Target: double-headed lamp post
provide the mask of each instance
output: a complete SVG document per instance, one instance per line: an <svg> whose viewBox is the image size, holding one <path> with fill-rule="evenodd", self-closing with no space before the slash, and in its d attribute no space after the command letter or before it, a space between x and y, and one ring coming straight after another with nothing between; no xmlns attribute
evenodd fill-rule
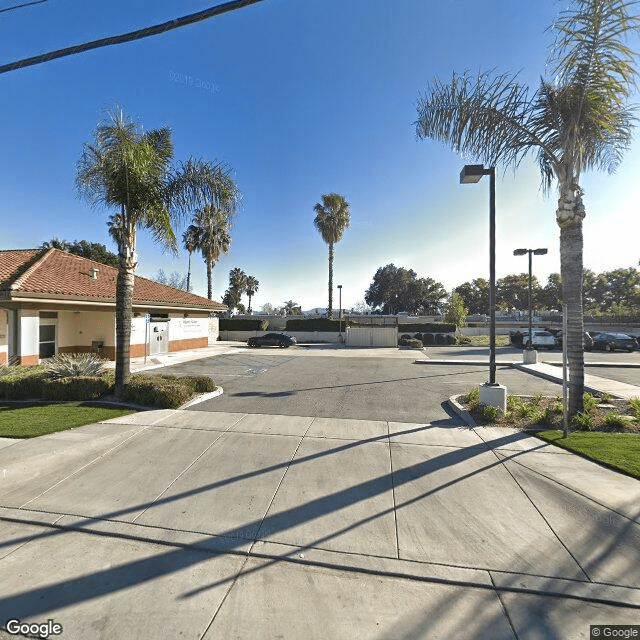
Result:
<svg viewBox="0 0 640 640"><path fill-rule="evenodd" d="M528 254L529 259L528 264L529 270L528 293L528 315L529 341L526 348L529 350L533 350L532 328L532 255L544 255L548 252L547 248L541 248L537 249L517 249L513 251L513 256L520 256Z"/></svg>
<svg viewBox="0 0 640 640"><path fill-rule="evenodd" d="M490 214L490 288L489 295L490 317L490 341L489 382L480 387L480 403L499 407L506 412L506 387L496 383L496 350L495 303L496 297L495 250L495 167L486 168L482 165L465 165L460 174L460 184L466 184L477 183L484 175L488 175L490 179L490 200L489 204Z"/></svg>
<svg viewBox="0 0 640 640"><path fill-rule="evenodd" d="M341 301L342 285L338 283L337 287L339 290L339 334L341 338L342 332L342 305Z"/></svg>

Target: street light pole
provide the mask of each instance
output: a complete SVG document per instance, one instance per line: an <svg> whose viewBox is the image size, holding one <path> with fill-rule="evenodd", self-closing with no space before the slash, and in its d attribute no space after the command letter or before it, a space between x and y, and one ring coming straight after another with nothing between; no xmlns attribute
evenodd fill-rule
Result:
<svg viewBox="0 0 640 640"><path fill-rule="evenodd" d="M547 248L541 248L537 249L517 249L513 251L514 256L518 256L528 254L529 279L528 284L528 321L529 329L528 338L529 342L525 349L529 350L533 350L532 325L532 255L544 255L548 252Z"/></svg>
<svg viewBox="0 0 640 640"><path fill-rule="evenodd" d="M489 380L488 384L492 386L496 386L496 329L495 324L496 300L495 243L495 167L490 167L485 169L483 165L465 165L460 175L460 184L467 184L476 183L485 175L489 175L490 181L490 200L489 204L490 212L490 285L489 295L490 317L490 341Z"/></svg>
<svg viewBox="0 0 640 640"><path fill-rule="evenodd" d="M342 306L341 299L342 285L340 284L336 286L339 290L339 331L340 339L342 336Z"/></svg>

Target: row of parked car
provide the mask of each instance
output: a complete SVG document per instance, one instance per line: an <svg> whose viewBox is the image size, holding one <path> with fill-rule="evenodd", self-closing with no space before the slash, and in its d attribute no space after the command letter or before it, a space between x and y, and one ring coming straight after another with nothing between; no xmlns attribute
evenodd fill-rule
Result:
<svg viewBox="0 0 640 640"><path fill-rule="evenodd" d="M630 352L640 348L640 341L638 337L618 332L602 332L592 335L588 332L584 332L583 339L585 350L590 351L594 349L612 352L616 350L622 350ZM521 332L510 332L511 343L518 347L540 349L544 348L551 349L563 347L563 334L562 329L554 334L547 330L533 329L531 339L528 330Z"/></svg>

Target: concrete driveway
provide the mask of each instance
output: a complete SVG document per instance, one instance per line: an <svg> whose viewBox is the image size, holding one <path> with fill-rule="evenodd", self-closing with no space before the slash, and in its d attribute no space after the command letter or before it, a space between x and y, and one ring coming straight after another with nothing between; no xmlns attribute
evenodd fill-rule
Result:
<svg viewBox="0 0 640 640"><path fill-rule="evenodd" d="M567 639L589 638L589 624L639 624L640 616L640 483L507 428L466 428L441 410L437 420L362 419L220 411L150 411L27 441L0 441L0 625L10 620L59 623L64 629L61 638L326 639Z"/></svg>

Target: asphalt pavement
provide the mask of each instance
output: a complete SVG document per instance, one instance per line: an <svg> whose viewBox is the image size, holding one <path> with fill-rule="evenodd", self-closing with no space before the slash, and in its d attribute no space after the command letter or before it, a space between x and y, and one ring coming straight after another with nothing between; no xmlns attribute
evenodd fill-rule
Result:
<svg viewBox="0 0 640 640"><path fill-rule="evenodd" d="M179 366L207 372L226 389L223 395L198 409L148 411L29 440L0 440L0 620L62 625L61 639L342 639L409 640L438 638L544 640L589 638L590 624L640 624L640 483L514 430L495 427L469 428L443 410L442 400L487 377L483 366L414 365L415 354L388 357L327 350L231 351L198 361L185 358ZM502 367L497 373L513 391L558 388L557 384Z"/></svg>

